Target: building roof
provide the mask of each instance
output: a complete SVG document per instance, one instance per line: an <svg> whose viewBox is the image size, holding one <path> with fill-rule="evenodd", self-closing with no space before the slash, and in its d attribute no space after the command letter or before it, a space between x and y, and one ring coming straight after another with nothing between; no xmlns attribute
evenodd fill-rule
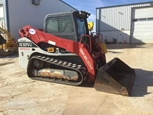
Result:
<svg viewBox="0 0 153 115"><path fill-rule="evenodd" d="M59 0L62 2L72 8L76 10L79 10L75 8L62 0Z"/></svg>
<svg viewBox="0 0 153 115"><path fill-rule="evenodd" d="M112 6L100 7L95 8L97 9L110 8L115 7L128 6L133 5L146 4L150 4L151 3L153 7L153 1L149 1L151 2L144 2L134 3L128 4L116 5Z"/></svg>

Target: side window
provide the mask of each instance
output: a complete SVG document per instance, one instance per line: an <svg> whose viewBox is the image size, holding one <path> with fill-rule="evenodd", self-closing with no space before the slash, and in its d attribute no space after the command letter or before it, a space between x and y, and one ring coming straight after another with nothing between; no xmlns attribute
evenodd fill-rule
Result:
<svg viewBox="0 0 153 115"><path fill-rule="evenodd" d="M70 15L65 15L67 16L60 16L58 20L59 22L59 28L60 32L67 33L74 32L72 20Z"/></svg>
<svg viewBox="0 0 153 115"><path fill-rule="evenodd" d="M69 33L74 32L74 30L72 20L71 15L66 15L64 16L50 17L47 19L46 24L46 32L49 33Z"/></svg>
<svg viewBox="0 0 153 115"><path fill-rule="evenodd" d="M46 23L46 32L49 33L58 33L58 21L54 18L49 18Z"/></svg>

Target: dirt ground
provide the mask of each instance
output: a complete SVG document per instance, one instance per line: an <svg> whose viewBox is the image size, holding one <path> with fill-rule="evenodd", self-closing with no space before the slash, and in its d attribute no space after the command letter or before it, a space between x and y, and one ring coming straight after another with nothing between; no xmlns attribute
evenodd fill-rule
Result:
<svg viewBox="0 0 153 115"><path fill-rule="evenodd" d="M105 93L96 91L93 87L77 87L58 84L39 81L35 81L28 78L26 74L26 70L21 68L18 63L18 57L14 56L9 57L5 58L0 58L0 115L61 115L153 115L153 44L141 45L128 45L108 45L108 52L106 55L108 61L114 58L114 57L118 57L130 66L135 69L136 73L136 79L133 87L132 94L129 98L124 96Z"/></svg>

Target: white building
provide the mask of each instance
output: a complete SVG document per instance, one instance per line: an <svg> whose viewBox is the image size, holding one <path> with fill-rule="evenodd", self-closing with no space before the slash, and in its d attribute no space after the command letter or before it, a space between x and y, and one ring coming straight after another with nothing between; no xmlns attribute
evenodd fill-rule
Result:
<svg viewBox="0 0 153 115"><path fill-rule="evenodd" d="M17 39L19 38L19 32L18 34L19 29L26 25L31 25L37 28L42 29L43 27L44 19L46 15L51 13L66 12L74 10L78 10L76 9L62 1L63 0L0 0L0 19L1 23L3 21L7 27L8 30L10 31L11 35Z"/></svg>
<svg viewBox="0 0 153 115"><path fill-rule="evenodd" d="M122 5L107 7L102 7L96 8L96 31L102 33L103 35L104 40L108 42L114 42L116 38L116 43L153 43L153 2L144 2L146 3L142 3L132 4Z"/></svg>

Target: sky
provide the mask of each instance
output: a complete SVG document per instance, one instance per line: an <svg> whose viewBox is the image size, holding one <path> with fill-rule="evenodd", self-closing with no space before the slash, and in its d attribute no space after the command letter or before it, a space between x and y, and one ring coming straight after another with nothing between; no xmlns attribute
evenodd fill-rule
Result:
<svg viewBox="0 0 153 115"><path fill-rule="evenodd" d="M91 14L88 20L89 21L94 21L95 23L96 17L96 8L99 7L103 7L116 5L129 4L133 3L146 2L150 2L150 0L62 0L65 2L77 9L79 10L83 10L89 12Z"/></svg>

